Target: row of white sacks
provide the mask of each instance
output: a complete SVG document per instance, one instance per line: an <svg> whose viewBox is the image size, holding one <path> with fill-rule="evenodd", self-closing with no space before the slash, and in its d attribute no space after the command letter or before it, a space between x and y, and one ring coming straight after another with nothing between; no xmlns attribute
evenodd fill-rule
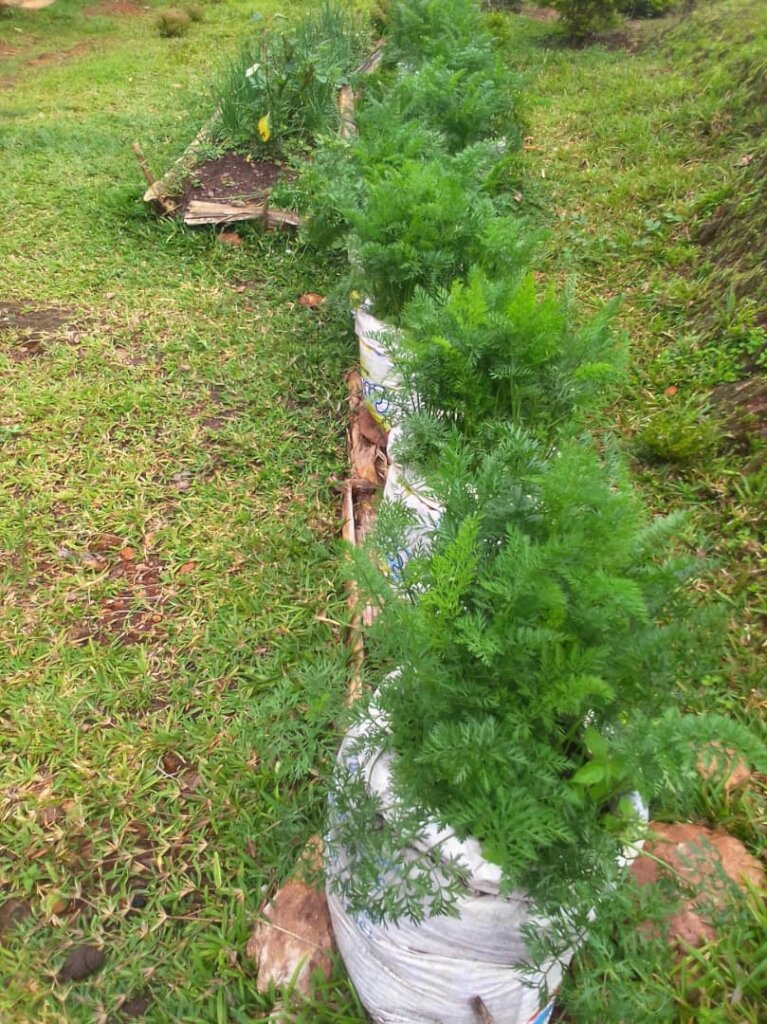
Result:
<svg viewBox="0 0 767 1024"><path fill-rule="evenodd" d="M468 885L457 906L458 916L430 918L418 925L406 920L385 925L364 914L352 914L346 908L337 886L351 868L341 853L328 866L328 900L339 950L363 1004L376 1024L479 1024L483 1006L496 1024L546 1024L553 1011L553 1000L540 1008L540 992L545 984L549 992L557 987L566 961L550 963L535 980L514 966L527 958L522 928L530 919L530 903L524 895L500 896L500 869L482 857L479 843L472 838L462 841L426 822L422 841L444 861L460 856L468 873ZM404 549L389 556L391 576L395 583L409 555L428 546L428 535L438 524L443 510L431 493L395 459L399 426L391 426L398 407L396 395L400 382L388 353L396 342L396 330L378 320L363 306L355 312L364 400L373 417L390 432L388 445L390 462L383 500L401 502L414 514ZM391 782L392 755L365 744L368 722L348 732L337 757L343 769L362 776L368 789L378 797L384 814L396 804ZM417 851L403 850L402 869ZM382 864L382 880L398 868Z"/></svg>
<svg viewBox="0 0 767 1024"><path fill-rule="evenodd" d="M363 402L373 417L384 429L389 430L388 447L389 466L383 496L385 501L401 503L411 514L413 522L406 532L406 544L400 551L389 553L387 557L392 578L398 581L405 563L414 552L424 549L429 533L438 526L442 513L442 508L423 482L410 472L397 460L396 451L401 427L395 422L400 409L399 391L402 383L390 357L390 350L396 346L397 329L379 320L363 305L354 312L355 331L358 339Z"/></svg>

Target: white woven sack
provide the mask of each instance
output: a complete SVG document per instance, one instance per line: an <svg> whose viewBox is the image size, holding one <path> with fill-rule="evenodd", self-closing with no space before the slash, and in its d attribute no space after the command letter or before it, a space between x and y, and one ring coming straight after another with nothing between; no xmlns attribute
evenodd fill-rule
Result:
<svg viewBox="0 0 767 1024"><path fill-rule="evenodd" d="M444 510L440 503L429 490L425 484L401 466L396 457L396 446L400 433L400 427L394 427L389 434L388 446L390 462L383 496L385 501L401 503L414 515L414 522L407 528L404 547L398 551L386 555L390 573L393 579L398 580L405 564L413 554L427 552L430 545L429 535L439 524Z"/></svg>
<svg viewBox="0 0 767 1024"><path fill-rule="evenodd" d="M379 320L371 314L363 304L354 311L355 332L358 339L363 401L375 420L387 428L391 425L391 418L394 412L396 392L401 387L401 381L386 350L396 343L398 332L396 328Z"/></svg>
<svg viewBox="0 0 767 1024"><path fill-rule="evenodd" d="M417 924L404 920L397 924L379 924L365 915L350 915L332 882L350 869L341 855L328 865L328 901L337 945L360 998L375 1024L477 1024L478 1016L472 1001L479 997L497 1024L546 1024L553 1009L553 1001L540 1011L538 990L546 981L549 991L555 991L570 955L552 965L537 978L521 974L513 965L526 959L527 950L521 929L531 918L530 903L523 895L500 897L500 869L483 858L477 840L460 841L448 831L432 826L426 830L423 847L440 845L440 857L460 856L469 873L469 886L458 904L459 917L438 916ZM370 790L378 795L384 809L392 806L391 756L374 750L361 757L357 739L368 731L364 725L349 732L341 747L338 761L351 771L361 772Z"/></svg>

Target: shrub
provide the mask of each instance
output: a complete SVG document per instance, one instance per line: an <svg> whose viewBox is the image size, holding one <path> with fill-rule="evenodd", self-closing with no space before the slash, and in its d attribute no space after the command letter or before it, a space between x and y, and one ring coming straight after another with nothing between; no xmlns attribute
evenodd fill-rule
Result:
<svg viewBox="0 0 767 1024"><path fill-rule="evenodd" d="M479 7L475 0L397 0L390 5L388 21L387 59L401 62L417 68L428 61L439 58L456 68L462 66L468 70L476 70L492 58L492 48L489 34Z"/></svg>
<svg viewBox="0 0 767 1024"><path fill-rule="evenodd" d="M174 8L167 8L159 13L156 22L159 35L164 38L170 38L181 37L189 30L191 23L188 13L180 9Z"/></svg>
<svg viewBox="0 0 767 1024"><path fill-rule="evenodd" d="M382 100L383 108L378 119L402 125L413 124L433 129L443 137L450 152L456 152L476 142L489 138L504 138L507 147L518 148L521 142L518 120L518 92L515 78L507 71L500 57L496 57L476 70L470 70L463 66L452 66L439 56L422 65L417 74L401 73L396 82L388 87Z"/></svg>
<svg viewBox="0 0 767 1024"><path fill-rule="evenodd" d="M486 16L486 25L493 38L494 45L498 48L502 50L508 47L511 43L513 39L513 30L511 22L508 16L498 10L491 10Z"/></svg>
<svg viewBox="0 0 767 1024"><path fill-rule="evenodd" d="M385 170L367 183L363 206L349 214L352 227L350 245L359 286L371 295L378 316L397 318L418 287L431 294L450 287L454 279L464 276L474 262L490 271L516 271L522 254L530 251L518 219L497 216L492 198L482 191L482 181L492 156L486 148L477 147L456 156L423 161L410 160L391 170Z"/></svg>
<svg viewBox="0 0 767 1024"><path fill-rule="evenodd" d="M617 0L550 0L551 4L560 14L563 23L569 35L576 40L584 39L595 33L611 27L616 21Z"/></svg>
<svg viewBox="0 0 767 1024"><path fill-rule="evenodd" d="M677 463L691 463L709 456L716 446L719 434L716 424L702 416L700 410L694 407L681 406L666 409L654 415L647 424L638 431L637 440L640 451L649 460Z"/></svg>
<svg viewBox="0 0 767 1024"><path fill-rule="evenodd" d="M404 310L402 321L404 331L394 359L405 383L407 405L459 429L462 436L477 441L489 420L503 420L550 438L567 423L572 428L573 416L606 400L610 385L620 378L625 359L625 344L610 331L615 302L578 329L573 324L571 294L557 298L552 289L538 295L533 274L515 275L495 281L474 267L465 282L455 282L448 296L433 297L420 293Z"/></svg>
<svg viewBox="0 0 767 1024"><path fill-rule="evenodd" d="M406 564L396 594L381 583L377 564L358 561L357 582L382 609L367 636L369 682L380 682L369 745L394 755L393 778L403 835L419 835L427 818L481 842L484 856L502 868L507 891L523 888L541 908L593 908L618 854L629 814L620 797L636 788L647 798L665 788L684 790L696 776L694 739L717 736L720 723L674 717L679 683L713 659L711 624L687 606L678 587L694 567L664 551L664 540L678 528L678 519L648 524L618 459L602 462L587 443L566 443L552 459L527 433L514 428L477 466L475 450L456 436L427 482L445 510L430 553L416 552ZM423 916L423 893L441 889L427 854L383 889L366 886L385 846L397 839L359 811L340 821L338 838L355 861L344 896L374 916ZM727 737L763 763L763 751L744 731L729 722Z"/></svg>

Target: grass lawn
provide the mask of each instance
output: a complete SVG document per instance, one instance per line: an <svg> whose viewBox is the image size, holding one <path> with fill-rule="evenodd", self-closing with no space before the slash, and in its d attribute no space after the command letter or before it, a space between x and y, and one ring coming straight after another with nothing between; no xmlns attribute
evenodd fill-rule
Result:
<svg viewBox="0 0 767 1024"><path fill-rule="evenodd" d="M632 24L599 43L576 50L565 46L557 24L513 15L508 19L510 57L529 77L529 124L526 205L548 230L543 271L563 283L572 278L583 309L619 294L622 300L618 321L631 340L631 381L611 414L651 505L660 512L682 507L690 513L690 539L716 560L714 571L701 577L700 589L713 590L733 609L731 654L716 677L701 681L701 693L690 698L727 712L754 715L764 711L763 685L767 647L767 559L763 548L767 502L767 461L759 427L728 443L721 416L708 399L715 386L765 374L767 367L767 287L764 280L765 238L764 136L767 9L759 0L714 0L685 15Z"/></svg>
<svg viewBox="0 0 767 1024"><path fill-rule="evenodd" d="M194 232L155 218L140 201L144 186L129 143L138 138L158 172L179 154L211 109L206 96L213 70L253 26L251 5L235 0L205 6L205 20L181 39L159 39L152 7L59 0L49 9L0 17L0 164L3 169L5 222L0 243L0 772L0 977L0 1021L117 1021L143 1010L150 1021L250 1021L267 1003L255 993L255 968L244 957L245 941L265 889L282 880L323 812L313 772L333 740L328 728L345 685L337 568L338 502L331 484L345 469L343 371L353 358L352 336L344 315L327 307L313 313L296 302L303 291L328 291L338 268L308 256L284 235L266 236L244 227L240 247L221 244L212 229ZM104 949L102 969L80 983L53 980L72 948L87 941ZM281 6L267 0L262 15Z"/></svg>
<svg viewBox="0 0 767 1024"><path fill-rule="evenodd" d="M631 376L609 416L649 505L660 514L681 508L689 514L683 541L711 560L695 583L705 599L719 600L728 611L726 652L717 671L687 692L687 704L742 718L765 735L767 663L767 435L764 406L744 428L731 397L717 405L715 389L746 379L767 381L767 284L764 273L767 250L767 119L767 7L759 0L713 0L679 16L633 24L579 50L565 46L558 25L535 17L509 15L506 30L509 58L526 73L529 92L527 178L523 205L548 231L542 270L563 284L572 278L580 306L586 310L615 295L623 297L618 320L631 342ZM595 977L586 961L575 974L576 1003L567 1019L582 1024L645 1019L701 1024L756 1024L763 1019L767 924L764 903L755 896L730 929L690 967L673 966L659 976L639 945L631 959ZM767 853L767 780L756 776L740 796L701 808L703 816L737 834L763 862Z"/></svg>

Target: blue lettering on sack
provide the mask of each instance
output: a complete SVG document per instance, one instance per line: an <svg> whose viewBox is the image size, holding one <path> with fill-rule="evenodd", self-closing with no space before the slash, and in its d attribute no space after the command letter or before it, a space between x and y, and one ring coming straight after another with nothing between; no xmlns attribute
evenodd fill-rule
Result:
<svg viewBox="0 0 767 1024"><path fill-rule="evenodd" d="M551 1002L528 1021L528 1024L548 1024L554 1009L554 1001L552 1000Z"/></svg>
<svg viewBox="0 0 767 1024"><path fill-rule="evenodd" d="M367 379L362 379L362 385L363 399L368 400L372 400L374 408L379 415L385 416L388 412L391 406L390 400L386 396L387 392L385 387Z"/></svg>
<svg viewBox="0 0 767 1024"><path fill-rule="evenodd" d="M403 548L402 550L393 555L388 555L387 560L390 575L394 583L400 583L405 565L412 556L411 550L407 548Z"/></svg>

